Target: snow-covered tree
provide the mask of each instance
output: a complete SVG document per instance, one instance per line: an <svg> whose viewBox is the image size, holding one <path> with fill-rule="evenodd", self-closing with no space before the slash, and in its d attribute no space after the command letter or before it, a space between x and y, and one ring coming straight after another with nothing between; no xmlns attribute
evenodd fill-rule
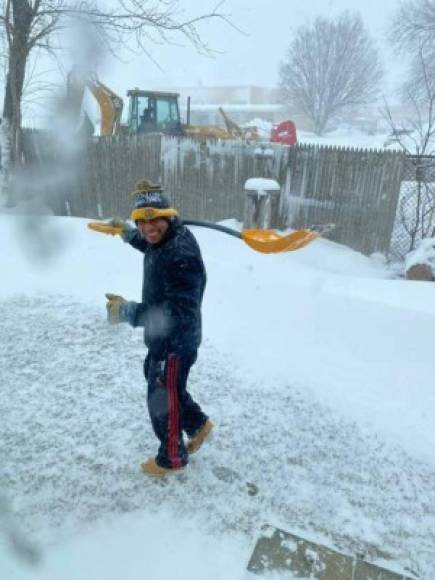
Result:
<svg viewBox="0 0 435 580"><path fill-rule="evenodd" d="M316 134L322 134L326 129L329 121L340 114L361 105L371 102L376 96L382 76L382 70L377 51L359 15L345 12L334 20L322 17L316 18L312 25L298 28L289 47L286 57L280 67L280 83L284 97L290 105L306 115L312 122Z"/></svg>

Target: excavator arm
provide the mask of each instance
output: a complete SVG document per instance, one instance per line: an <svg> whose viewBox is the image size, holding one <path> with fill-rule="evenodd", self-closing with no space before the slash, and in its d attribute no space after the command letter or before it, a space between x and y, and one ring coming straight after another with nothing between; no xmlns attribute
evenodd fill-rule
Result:
<svg viewBox="0 0 435 580"><path fill-rule="evenodd" d="M218 109L224 121L226 129L231 136L231 138L238 139L257 141L259 137L257 129L253 127L242 128L232 119L226 114L222 107L219 107Z"/></svg>
<svg viewBox="0 0 435 580"><path fill-rule="evenodd" d="M233 139L234 138L241 138L243 137L243 133L241 127L231 119L229 117L222 108L223 107L219 107L218 109L224 121L226 129Z"/></svg>
<svg viewBox="0 0 435 580"><path fill-rule="evenodd" d="M107 86L95 79L88 79L85 83L86 86L94 96L100 108L101 114L101 136L110 136L119 132L123 107L123 100Z"/></svg>
<svg viewBox="0 0 435 580"><path fill-rule="evenodd" d="M101 136L110 136L116 134L120 131L121 121L121 117L123 109L123 100L108 87L94 77L90 77L84 78L73 69L67 76L67 88L64 106L68 115L73 121L79 119L84 97L84 92L86 88L92 93L98 104L100 111Z"/></svg>

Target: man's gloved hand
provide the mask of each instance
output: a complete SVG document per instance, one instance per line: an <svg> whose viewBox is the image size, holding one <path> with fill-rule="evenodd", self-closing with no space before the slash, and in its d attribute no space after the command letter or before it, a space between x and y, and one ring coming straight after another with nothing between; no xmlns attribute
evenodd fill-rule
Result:
<svg viewBox="0 0 435 580"><path fill-rule="evenodd" d="M106 223L111 226L121 229L119 234L124 241L129 242L136 234L137 230L135 226L131 222L124 220L120 218L113 218Z"/></svg>
<svg viewBox="0 0 435 580"><path fill-rule="evenodd" d="M127 306L127 301L121 296L109 293L106 293L105 295L108 301L106 305L108 322L111 324L117 324L126 321L123 315L123 307Z"/></svg>

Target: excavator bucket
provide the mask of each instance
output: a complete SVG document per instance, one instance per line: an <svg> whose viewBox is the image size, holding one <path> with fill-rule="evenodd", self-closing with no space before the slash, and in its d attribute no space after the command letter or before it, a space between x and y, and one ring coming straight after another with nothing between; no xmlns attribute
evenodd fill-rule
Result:
<svg viewBox="0 0 435 580"><path fill-rule="evenodd" d="M316 231L305 229L298 230L286 235L279 235L274 230L260 229L249 229L241 231L241 236L248 246L257 251L263 253L277 253L291 251L300 249L304 247L313 240L319 237L320 233Z"/></svg>

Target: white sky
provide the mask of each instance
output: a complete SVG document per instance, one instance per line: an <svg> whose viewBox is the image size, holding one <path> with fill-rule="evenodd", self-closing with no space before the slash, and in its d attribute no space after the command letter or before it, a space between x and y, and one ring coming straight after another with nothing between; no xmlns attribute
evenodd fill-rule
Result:
<svg viewBox="0 0 435 580"><path fill-rule="evenodd" d="M201 25L202 37L206 39L211 47L221 52L213 58L198 55L192 47L168 46L151 46L153 55L162 67L161 71L145 56L129 57L130 63L106 62L100 72L100 77L122 96L134 86L155 88L173 86L218 85L251 84L273 86L277 83L279 63L284 56L290 41L292 30L320 15L335 15L345 10L359 11L383 54L386 72L397 69L396 65L392 65L392 55L385 38L389 23L399 4L399 0L307 0L301 2L292 0L226 0L220 10L231 16L231 20L246 33L242 34L221 22L205 23ZM200 3L195 0L186 0L182 3L189 9L189 14L203 13L215 5L215 0L204 0ZM390 72L387 79L391 87L393 80Z"/></svg>
<svg viewBox="0 0 435 580"><path fill-rule="evenodd" d="M391 104L394 99L393 93L399 82L403 65L395 57L386 39L391 20L401 0L306 0L299 2L292 0L225 0L219 8L243 33L219 20L205 21L200 26L201 38L217 53L212 58L200 54L182 38L178 38L178 44L150 44L149 49L158 66L144 53L134 53L130 50L118 55L120 59L108 55L96 68L98 78L125 99L128 89L138 87L144 89L173 89L202 85L206 86L243 85L276 86L279 78L278 72L280 63L285 56L293 31L303 24L308 24L318 15L335 16L345 10L359 12L377 45L384 65L385 81L383 93ZM64 76L59 74L57 66L38 56L38 65L35 69L24 104L23 115L27 126L39 126L40 121L46 119L46 98L52 99L52 90L47 92L35 92L38 83L50 80L61 87L63 94ZM198 16L210 11L216 6L217 0L180 0L186 11L186 17ZM94 52L82 35L72 41L75 53L74 62L79 62L81 57L88 67ZM64 75L71 68L71 60L62 64ZM89 98L88 113L93 107L97 115L96 102Z"/></svg>

